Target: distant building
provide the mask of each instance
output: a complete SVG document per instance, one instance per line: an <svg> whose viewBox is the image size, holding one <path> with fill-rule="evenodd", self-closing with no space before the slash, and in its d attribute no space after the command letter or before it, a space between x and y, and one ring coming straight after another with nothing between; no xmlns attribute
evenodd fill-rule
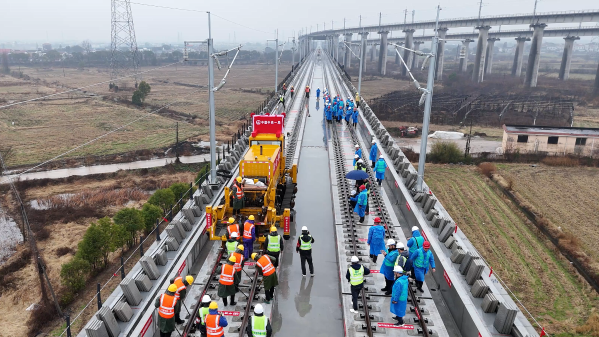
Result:
<svg viewBox="0 0 599 337"><path fill-rule="evenodd" d="M207 54L208 50L208 45L206 44L200 44L199 47L199 51L202 52L206 52Z"/></svg>
<svg viewBox="0 0 599 337"><path fill-rule="evenodd" d="M599 128L556 127L536 126L503 125L504 132L502 146L503 152L512 152L517 151L521 153L546 153L550 155L558 155L573 154L585 156L595 156L599 154Z"/></svg>
<svg viewBox="0 0 599 337"><path fill-rule="evenodd" d="M13 51L10 49L0 49L0 54L6 53L9 54Z"/></svg>
<svg viewBox="0 0 599 337"><path fill-rule="evenodd" d="M48 51L52 50L52 45L49 43L44 43L42 46L42 50L44 51Z"/></svg>

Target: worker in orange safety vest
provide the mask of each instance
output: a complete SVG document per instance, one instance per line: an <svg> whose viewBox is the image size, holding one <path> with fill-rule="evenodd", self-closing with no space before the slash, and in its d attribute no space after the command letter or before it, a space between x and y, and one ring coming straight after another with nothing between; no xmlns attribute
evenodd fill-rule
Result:
<svg viewBox="0 0 599 337"><path fill-rule="evenodd" d="M177 302L175 295L177 288L175 284L170 284L165 293L156 298L155 305L158 309L158 326L160 333L160 337L170 337L172 333L175 329L175 306Z"/></svg>

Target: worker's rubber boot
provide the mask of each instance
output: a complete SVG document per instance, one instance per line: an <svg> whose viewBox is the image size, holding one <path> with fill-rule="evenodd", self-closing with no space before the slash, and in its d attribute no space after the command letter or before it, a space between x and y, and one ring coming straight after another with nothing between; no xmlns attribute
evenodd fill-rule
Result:
<svg viewBox="0 0 599 337"><path fill-rule="evenodd" d="M222 299L223 301L223 305L226 306L228 305L227 297L223 297Z"/></svg>
<svg viewBox="0 0 599 337"><path fill-rule="evenodd" d="M236 296L232 295L231 298L231 305L234 305L232 306L236 305L235 298L234 297Z"/></svg>

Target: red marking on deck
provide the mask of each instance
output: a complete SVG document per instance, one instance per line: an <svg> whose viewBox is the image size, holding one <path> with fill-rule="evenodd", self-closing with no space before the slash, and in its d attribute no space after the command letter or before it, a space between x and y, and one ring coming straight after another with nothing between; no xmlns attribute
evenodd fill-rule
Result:
<svg viewBox="0 0 599 337"><path fill-rule="evenodd" d="M140 333L140 336L144 337L146 333L151 325L152 321L153 323L153 318L154 317L150 316L146 323L144 325Z"/></svg>
<svg viewBox="0 0 599 337"><path fill-rule="evenodd" d="M362 242L367 242L367 239L363 238L359 238L358 240Z"/></svg>
<svg viewBox="0 0 599 337"><path fill-rule="evenodd" d="M375 269L370 269L370 272L374 274L376 274L380 273L380 271Z"/></svg>
<svg viewBox="0 0 599 337"><path fill-rule="evenodd" d="M240 312L238 311L219 311L219 314L226 316L240 316Z"/></svg>
<svg viewBox="0 0 599 337"><path fill-rule="evenodd" d="M444 277L449 287L451 287L452 283L451 280L446 271L444 271Z"/></svg>
<svg viewBox="0 0 599 337"><path fill-rule="evenodd" d="M184 260L178 271L177 276L179 276L185 267L186 265L186 260Z"/></svg>
<svg viewBox="0 0 599 337"><path fill-rule="evenodd" d="M411 208L407 200L406 202L406 206L409 211L411 211Z"/></svg>
<svg viewBox="0 0 599 337"><path fill-rule="evenodd" d="M382 328L400 329L413 330L414 328L414 326L413 325L409 325L397 326L393 324L395 323L385 323L379 322L378 324L377 322L377 327Z"/></svg>

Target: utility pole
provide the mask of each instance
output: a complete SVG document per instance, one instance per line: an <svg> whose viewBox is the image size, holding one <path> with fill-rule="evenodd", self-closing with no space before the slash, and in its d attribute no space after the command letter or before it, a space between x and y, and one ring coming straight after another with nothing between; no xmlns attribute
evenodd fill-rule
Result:
<svg viewBox="0 0 599 337"><path fill-rule="evenodd" d="M537 5L538 0L535 0L535 2L533 12L533 24L535 19L536 15L536 11ZM479 15L480 17L480 14Z"/></svg>
<svg viewBox="0 0 599 337"><path fill-rule="evenodd" d="M359 27L361 27L361 14L359 17Z"/></svg>
<svg viewBox="0 0 599 337"><path fill-rule="evenodd" d="M359 62L360 60L359 70L358 89L358 93L361 93L362 73L365 56L366 44L367 33L365 33L363 28L361 35L360 53L360 57Z"/></svg>
<svg viewBox="0 0 599 337"><path fill-rule="evenodd" d="M207 12L208 16L208 30L209 34L208 41L208 73L209 83L208 87L209 91L209 111L210 143L210 156L211 160L210 183L215 184L217 183L216 174L216 151L215 128L215 113L214 90L214 63L212 55L214 53L213 48L213 41L211 35L211 19L210 12Z"/></svg>
<svg viewBox="0 0 599 337"><path fill-rule="evenodd" d="M379 15L379 29L381 25L382 16L382 12L380 12Z"/></svg>
<svg viewBox="0 0 599 337"><path fill-rule="evenodd" d="M423 187L423 183L426 155L427 144L430 118L433 92L435 72L435 67L437 55L438 29L439 16L441 8L438 5L437 9L437 13L435 29L435 34L432 40L431 47L431 59L429 63L429 72L428 74L424 114L419 159L417 183L416 190L422 193Z"/></svg>
<svg viewBox="0 0 599 337"><path fill-rule="evenodd" d="M412 23L414 23L415 11L414 9L412 12Z"/></svg>
<svg viewBox="0 0 599 337"><path fill-rule="evenodd" d="M407 14L408 12L407 7L404 11L404 26L407 22Z"/></svg>
<svg viewBox="0 0 599 337"><path fill-rule="evenodd" d="M278 69L279 59L278 53L279 49L278 38L278 28L276 31L276 37L275 41L276 45L275 58L275 94L276 94L278 87Z"/></svg>
<svg viewBox="0 0 599 337"><path fill-rule="evenodd" d="M175 147L176 159L175 163L180 163L179 154L179 139L178 126L178 122L176 122L176 143Z"/></svg>

